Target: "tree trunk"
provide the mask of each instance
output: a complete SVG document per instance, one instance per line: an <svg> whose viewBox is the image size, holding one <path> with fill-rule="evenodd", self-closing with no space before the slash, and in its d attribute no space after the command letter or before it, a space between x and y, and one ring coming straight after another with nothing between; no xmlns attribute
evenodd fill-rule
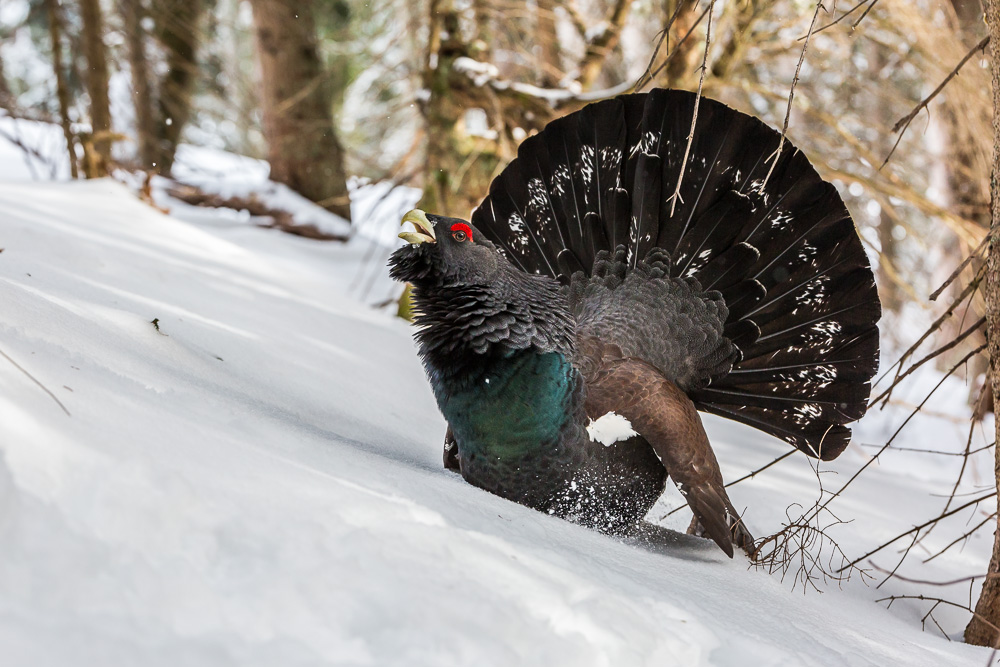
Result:
<svg viewBox="0 0 1000 667"><path fill-rule="evenodd" d="M986 280L984 294L987 310L987 335L990 360L990 375L994 397L1000 395L1000 0L985 0L984 5L990 37L994 110L993 118L994 148L991 182L992 218ZM998 524L987 578L984 583L976 608L976 613L965 630L966 643L996 647L1000 642L1000 635L995 628L1000 625L1000 548L1000 526ZM1000 485L1000 446L996 451L995 477ZM996 434L1000 436L1000 419L996 419Z"/></svg>
<svg viewBox="0 0 1000 667"><path fill-rule="evenodd" d="M311 3L286 0L251 0L253 12L261 79L263 121L272 179L285 184L330 211L350 220L350 206L343 162L343 150L334 132L330 88L320 60Z"/></svg>
<svg viewBox="0 0 1000 667"><path fill-rule="evenodd" d="M979 0L951 0L951 3L959 20L960 26L963 32L972 33L974 30L974 26L980 25L983 15L983 6ZM969 45L970 46L976 42L972 41ZM962 41L969 42L969 38Z"/></svg>
<svg viewBox="0 0 1000 667"><path fill-rule="evenodd" d="M619 43L620 35L632 5L631 0L614 0L608 18L603 24L600 29L588 42L585 54L578 67L579 73L578 81L585 89L589 89L594 85L602 71L606 61Z"/></svg>
<svg viewBox="0 0 1000 667"><path fill-rule="evenodd" d="M498 141L485 136L472 136L466 130L467 110L477 108L482 109L489 122L495 101L489 99L489 89L485 86L475 88L480 97L463 95L472 84L463 74L453 78L453 64L460 57L469 56L468 46L462 41L458 12L452 0L432 0L430 7L430 39L423 77L423 85L430 93L429 98L420 106L426 125L427 143L423 193L420 205L428 211L442 215L466 218L485 195L500 162ZM502 124L494 112L492 119L496 125Z"/></svg>
<svg viewBox="0 0 1000 667"><path fill-rule="evenodd" d="M138 159L142 169L151 170L161 166L158 162L156 128L148 62L146 51L146 34L142 24L145 11L141 0L120 0L128 52L133 100L136 116L136 139Z"/></svg>
<svg viewBox="0 0 1000 667"><path fill-rule="evenodd" d="M982 148L974 119L970 119L968 105L961 95L953 90L944 98L937 116L944 133L946 145L941 158L944 164L951 210L961 217L973 221L985 230L990 228L989 199L989 168L982 156ZM979 0L950 0L957 20L956 33L967 50L977 44L983 37L982 7ZM987 354L973 356L964 372L970 377L968 403L976 407L982 389L976 379L981 376L988 377L989 365ZM935 364L941 370L949 368L973 349L985 343L985 333L976 332L958 347L940 356ZM956 237L951 237L942 242L941 249L947 264L958 265L971 253L975 244L963 241ZM962 330L964 321L953 319L943 324L941 334L944 338L957 336ZM975 275L982 267L983 261L976 257L966 270L965 276ZM983 315L981 303L973 302L969 317L977 318ZM957 281L948 290L948 295L957 296L961 286Z"/></svg>
<svg viewBox="0 0 1000 667"><path fill-rule="evenodd" d="M493 33L491 0L473 0L472 4L476 33L476 44L472 54L478 59L487 62L492 62L494 37Z"/></svg>
<svg viewBox="0 0 1000 667"><path fill-rule="evenodd" d="M83 48L87 63L87 72L86 81L90 102L92 133L86 149L87 154L86 176L90 178L105 176L109 172L111 151L111 121L108 88L109 77L104 39L103 19L99 0L80 0L80 8L83 32Z"/></svg>
<svg viewBox="0 0 1000 667"><path fill-rule="evenodd" d="M206 7L204 0L154 0L151 6L158 40L164 48L167 70L160 82L158 104L158 118L155 128L155 154L151 162L155 162L159 171L165 174L170 173L181 134L190 117L192 96L197 70L196 54L200 35L200 23Z"/></svg>
<svg viewBox="0 0 1000 667"><path fill-rule="evenodd" d="M16 101L14 96L11 91L4 72L2 57L0 57L0 108L7 109L13 111L16 105Z"/></svg>
<svg viewBox="0 0 1000 667"><path fill-rule="evenodd" d="M878 284L880 297L884 310L897 314L902 306L900 291L891 272L891 267L896 266L897 258L897 245L893 233L895 223L889 212L883 209L879 215L877 227L879 242ZM888 66L885 47L873 40L869 44L870 70L876 79L881 79L884 68ZM871 111L877 128L890 128L894 121L892 111L882 98L873 98L874 107ZM879 154L886 155L891 149L891 138L884 130L879 136L877 149Z"/></svg>
<svg viewBox="0 0 1000 667"><path fill-rule="evenodd" d="M536 16L535 45L538 50L537 59L539 71L539 85L546 88L553 88L557 86L563 75L560 57L560 51L556 27L555 0L536 0Z"/></svg>
<svg viewBox="0 0 1000 667"><path fill-rule="evenodd" d="M657 81L658 85L668 88L693 89L697 87L697 70L703 51L703 45L699 47L697 35L692 33L683 44L677 46L680 41L691 29L697 19L698 3L687 0L663 0L662 6L664 25L677 12L678 4L683 4L670 30L668 52L677 49L672 59L661 73Z"/></svg>
<svg viewBox="0 0 1000 667"><path fill-rule="evenodd" d="M741 65L745 65L744 58L746 47L751 44L753 26L767 10L767 4L761 0L746 0L731 7L727 6L724 11L735 13L728 34L723 35L720 43L719 54L712 66L712 73L715 78L724 79L733 74L735 68Z"/></svg>
<svg viewBox="0 0 1000 667"><path fill-rule="evenodd" d="M61 19L59 15L57 0L46 0L46 5L52 48L53 67L56 81L57 98L59 103L61 124L67 147L71 176L74 180L79 177L77 165L75 144L68 112L70 104L69 92L63 67L61 29Z"/></svg>

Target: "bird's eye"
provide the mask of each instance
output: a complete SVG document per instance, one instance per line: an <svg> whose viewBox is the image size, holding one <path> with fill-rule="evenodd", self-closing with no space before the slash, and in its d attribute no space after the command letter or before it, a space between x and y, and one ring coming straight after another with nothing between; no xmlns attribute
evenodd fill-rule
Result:
<svg viewBox="0 0 1000 667"><path fill-rule="evenodd" d="M472 241L473 237L472 230L470 226L462 222L457 222L451 226L450 230L452 234L453 239L458 242Z"/></svg>

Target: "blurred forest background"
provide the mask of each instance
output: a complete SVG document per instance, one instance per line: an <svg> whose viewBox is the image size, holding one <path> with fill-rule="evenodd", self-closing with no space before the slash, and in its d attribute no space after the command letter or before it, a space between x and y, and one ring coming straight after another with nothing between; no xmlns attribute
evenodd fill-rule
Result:
<svg viewBox="0 0 1000 667"><path fill-rule="evenodd" d="M861 2L794 0L420 0L0 0L0 110L14 118L61 124L75 178L127 171L170 176L178 144L187 143L269 160L271 177L331 211L349 219L349 190L362 182L384 181L421 188L425 209L466 217L524 138L552 119L597 99L656 86L696 89L705 61L704 93L781 128L803 43L815 15L809 48L801 66L788 125L788 137L839 187L877 264L884 304L890 313L934 311L926 296L981 242L988 227L991 101L980 0L865 0ZM968 56L964 67L901 134L895 127ZM885 332L894 347L912 339L891 325ZM706 57L705 46L710 6L712 32Z"/></svg>
<svg viewBox="0 0 1000 667"><path fill-rule="evenodd" d="M523 140L554 118L606 97L658 87L694 89L780 128L841 191L874 261L884 306L883 346L892 362L926 331L934 351L927 359L965 379L970 407L977 419L992 407L984 348L985 307L977 287L984 277L993 146L992 103L986 29L979 0L429 0L0 0L0 112L12 120L58 124L71 179L111 176L147 187L153 174L170 179L180 146L201 146L267 160L272 178L349 221L351 192L365 184L382 182L419 189L422 209L466 218ZM189 201L253 209L253 200L213 197L173 174ZM2 137L42 159L41 152L8 123ZM257 213L280 218L284 213L264 207ZM371 222L355 218L353 230ZM902 363L888 372L902 375Z"/></svg>

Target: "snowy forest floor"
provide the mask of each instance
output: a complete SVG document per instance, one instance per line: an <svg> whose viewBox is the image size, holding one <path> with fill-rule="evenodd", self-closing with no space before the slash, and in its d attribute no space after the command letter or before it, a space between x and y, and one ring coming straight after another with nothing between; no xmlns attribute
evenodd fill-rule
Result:
<svg viewBox="0 0 1000 667"><path fill-rule="evenodd" d="M924 593L968 604L979 584L935 587L884 576L817 583L822 593L753 567L742 553L730 561L709 541L682 534L690 514L665 515L684 501L671 490L649 514L655 525L643 537L616 540L473 489L440 465L444 427L416 356L409 326L375 305L394 294L383 268L395 226L413 193L368 187L356 190L354 239L345 244L313 241L258 227L237 212L189 207L157 193L165 216L113 181L52 182L24 168L16 148L0 146L0 653L4 665L531 665L986 666L991 652L959 643L967 613L939 607L921 630L930 602L900 599L887 610L883 597ZM911 421L892 448L829 507L843 523L828 529L850 559L941 512L959 468L960 458L927 455L926 450L962 451L966 436L965 385L952 379L939 392L933 414ZM794 456L729 490L758 538L776 531L819 494L817 475L805 457ZM921 562L994 510L992 503L957 515L923 541L899 573L920 580L946 581L984 573L992 535L986 529L927 564ZM898 406L865 418L842 459L822 466L824 487L835 490L868 460L939 377L931 370L900 392ZM178 172L205 188L238 193L270 188L268 197L286 197L255 161L187 148ZM786 450L783 443L740 425L707 416L706 425L728 480L738 479ZM991 487L991 452L982 452L959 494L982 493ZM909 539L872 557L873 564L891 571ZM282 201L318 224L339 225L293 197Z"/></svg>

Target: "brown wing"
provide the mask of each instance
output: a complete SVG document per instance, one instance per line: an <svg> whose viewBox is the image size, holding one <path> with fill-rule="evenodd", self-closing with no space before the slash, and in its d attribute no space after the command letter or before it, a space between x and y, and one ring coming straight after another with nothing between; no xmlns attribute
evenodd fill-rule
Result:
<svg viewBox="0 0 1000 667"><path fill-rule="evenodd" d="M753 537L747 530L725 491L722 474L695 406L685 393L661 375L651 364L636 358L617 358L606 345L598 357L601 361L586 369L586 413L594 420L612 411L628 419L634 431L648 441L707 533L729 556L733 557L733 543L750 553L753 547Z"/></svg>

